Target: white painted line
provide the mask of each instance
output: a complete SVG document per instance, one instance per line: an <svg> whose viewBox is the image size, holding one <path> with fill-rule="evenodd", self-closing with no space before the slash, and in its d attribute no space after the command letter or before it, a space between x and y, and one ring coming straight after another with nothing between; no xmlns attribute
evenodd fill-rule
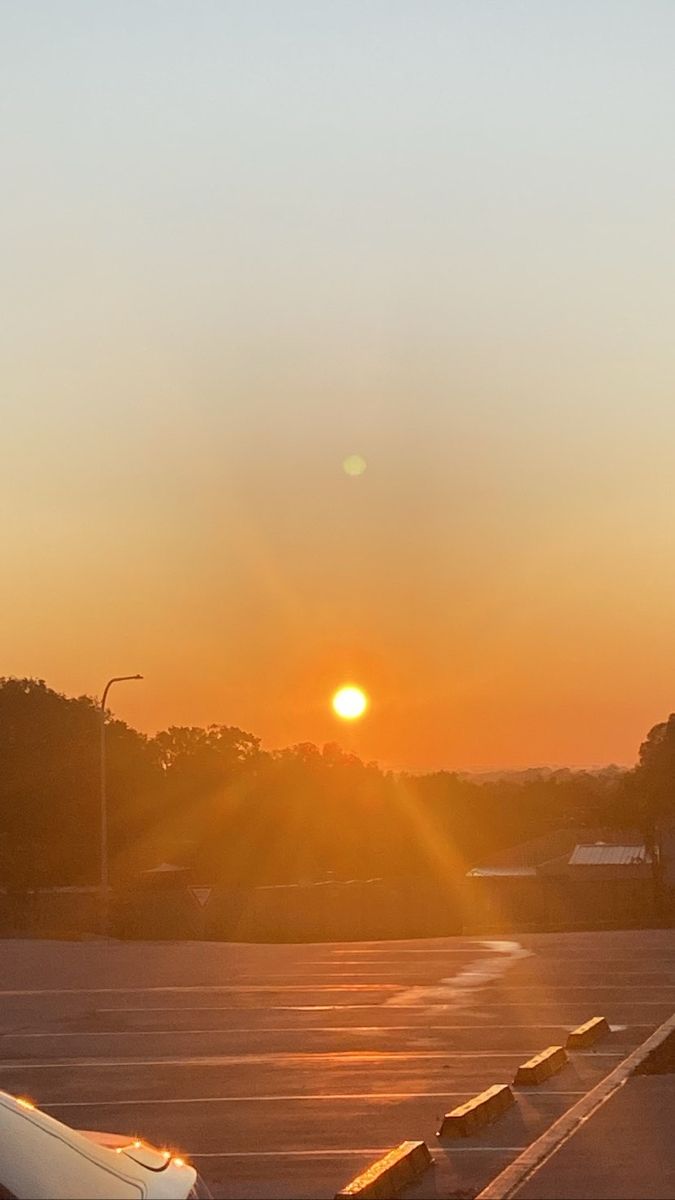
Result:
<svg viewBox="0 0 675 1200"><path fill-rule="evenodd" d="M467 1089L463 1091L414 1092L361 1093L264 1095L186 1097L145 1099L127 1099L57 1102L44 1102L38 1106L46 1111L76 1108L97 1108L189 1104L234 1103L267 1103L359 1101L437 1099L462 1097L467 1098ZM545 1090L537 1089L537 1098L544 1096L564 1097L569 1096L579 1097L587 1094L586 1090L559 1091L554 1089Z"/></svg>
<svg viewBox="0 0 675 1200"><path fill-rule="evenodd" d="M58 1069L92 1069L142 1067L185 1067L202 1069L216 1067L289 1064L311 1068L317 1062L329 1062L334 1066L385 1066L408 1061L462 1059L508 1059L518 1062L523 1054L534 1055L538 1050L523 1049L510 1052L476 1051L449 1052L441 1051L396 1051L296 1052L282 1052L266 1054L212 1055L184 1058L150 1058L143 1060L124 1058L65 1058L41 1061L4 1059L2 1066L7 1072ZM608 1059L624 1059L625 1052L588 1052L575 1052L575 1058Z"/></svg>
<svg viewBox="0 0 675 1200"><path fill-rule="evenodd" d="M396 1010L374 1001L368 1004L306 1005L266 1005L262 1006L242 1005L190 1006L185 1005L159 1006L121 1006L97 1008L95 1013L135 1013L168 1012L184 1013L191 1012L220 1012L241 1011L252 1012L336 1012L362 1010L370 1011L377 1010L393 1015ZM485 1009L505 1009L510 1012L515 1008L528 1010L539 1009L547 1010L563 1006L556 1004L555 1000L541 1001L526 1001L522 1003L493 1002L480 999L474 1006L477 1015L481 1015ZM401 1007L408 1011L428 1012L434 1010L457 1009L456 1004L430 1002L425 1004L407 1004ZM649 1006L671 1008L673 1000L645 1001L634 1001L628 1000L623 1003L636 1007ZM577 1007L576 1002L568 1001L568 1007Z"/></svg>
<svg viewBox="0 0 675 1200"><path fill-rule="evenodd" d="M389 954L394 962L400 955L418 955L425 956L435 954L443 955L454 954L491 954L495 951L486 948L484 942L470 947L458 948L454 947L446 948L420 947L392 949L390 945L383 945L381 949L368 949L360 950L358 946L353 945L345 949L336 949L332 952L336 955L350 954L360 956L350 961L359 962L369 955L381 956ZM601 964L624 961L630 962L641 961L647 962L652 961L655 955L659 955L659 961L675 963L675 957L661 953L659 946L655 946L650 952L642 954L636 953L632 955L622 954L602 956L594 955L594 962ZM544 947L529 946L524 948L529 949L539 962L552 962L568 964L577 962L585 963L589 960L586 953L559 954ZM314 960L308 957L307 962L334 962L334 958Z"/></svg>
<svg viewBox="0 0 675 1200"><path fill-rule="evenodd" d="M307 1005L266 1005L262 1006L242 1005L192 1006L175 1005L162 1007L148 1006L133 1007L123 1006L95 1009L96 1013L139 1013L162 1012L180 1013L195 1012L227 1012L231 1011L252 1012L337 1012L348 1010L387 1011L377 1001L367 1004ZM417 1008L426 1012L432 1006L426 1005L406 1006L406 1008Z"/></svg>
<svg viewBox="0 0 675 1200"><path fill-rule="evenodd" d="M406 954L444 954L470 954L483 953L489 955L493 954L494 950L486 946L485 941L476 941L459 946L437 947L397 947L395 943L364 943L364 948L360 949L358 945L351 944L343 948L335 947L332 952L334 955L355 954L362 956L387 954L396 956Z"/></svg>
<svg viewBox="0 0 675 1200"><path fill-rule="evenodd" d="M417 955L421 956L434 955L471 955L480 954L491 955L495 952L479 944L460 948L456 947L448 948L404 948L393 951L387 947L381 950L371 949L360 951L355 946L345 950L338 949L333 952L337 956L345 954L359 954L358 958L348 959L329 958L323 959L308 959L304 961L332 965L340 962L361 963L369 955L377 956L378 960L382 960L384 956L389 956L383 960L394 962L402 955Z"/></svg>
<svg viewBox="0 0 675 1200"><path fill-rule="evenodd" d="M266 1158L311 1158L318 1157L369 1156L383 1155L389 1152L391 1147L375 1149L348 1149L344 1150L336 1149L301 1150L258 1151L234 1152L186 1152L186 1156L190 1162L195 1159Z"/></svg>
<svg viewBox="0 0 675 1200"><path fill-rule="evenodd" d="M292 965L283 970L294 979L327 979L342 978L351 979L372 978L376 976L400 978L405 975L412 975L416 977L423 974L428 974L431 981L438 979L430 965L425 968L423 964L411 964L401 965L396 969L381 969L374 964L364 966L362 971L344 970L340 962L332 964L333 970L320 970L300 969ZM274 972L244 971L242 972L230 972L231 977L237 980L244 980L249 978L261 980L279 978ZM644 974L644 972L635 971L630 974ZM589 968L589 974L598 973ZM657 972L655 967L652 973Z"/></svg>
<svg viewBox="0 0 675 1200"><path fill-rule="evenodd" d="M232 1011L245 1012L339 1012L347 1010L390 1011L377 1001L366 1004L295 1005L266 1005L262 1006L246 1005L191 1006L185 1005L131 1007L125 1005L113 1007L96 1008L96 1013L140 1013L163 1012L177 1013L198 1012L228 1012ZM418 1005L405 1008L414 1008L427 1012L431 1005Z"/></svg>
<svg viewBox="0 0 675 1200"><path fill-rule="evenodd" d="M543 982L558 980L561 969L575 978L592 978L599 975L613 977L627 977L651 975L671 976L675 968L664 968L659 965L647 966L641 969L625 969L603 970L594 965L572 970L555 962L544 965L539 961L535 960L527 965L536 971L536 980ZM423 964L401 966L398 970L382 969L374 964L365 965L361 971L344 971L340 962L332 964L334 971L323 970L319 971L288 969L294 979L330 979L336 977L353 979L370 978L376 976L401 978L405 974L423 973L424 969ZM252 972L240 972L237 978L265 978L264 973ZM433 982L437 977L431 974L431 966L426 968Z"/></svg>
<svg viewBox="0 0 675 1200"><path fill-rule="evenodd" d="M166 986L150 987L66 988L32 989L0 989L0 997L34 997L66 995L128 995L168 993L177 994L212 993L269 992L275 994L287 992L348 992L352 991L383 992L398 992L406 990L405 985L370 983L341 984L333 983L310 986L299 984ZM583 983L575 984L555 984L555 992L582 991L659 991L675 993L675 983L651 984L603 984L591 985ZM521 996L523 990L536 987L543 992L550 985L529 979L521 985L503 981L499 985L501 990ZM427 1005L402 1005L402 1007L433 1007L435 1001L431 1000ZM436 1001L437 1006L453 1002L449 1001ZM421 984L420 988L426 988L427 984ZM438 981L440 987L443 981Z"/></svg>
<svg viewBox="0 0 675 1200"><path fill-rule="evenodd" d="M335 958L302 960L308 964L327 965L338 966L342 963L357 965L375 965L365 961L368 955L375 956L374 962L397 962L401 955L416 955L424 958L434 954L446 956L452 954L492 954L492 951L475 947L470 949L415 949L401 950L394 954L389 951L364 951L362 955L351 959ZM594 965L602 966L617 962L627 962L633 964L639 962L650 963L658 956L659 963L671 964L675 967L675 958L661 955L656 947L652 953L644 955L622 955L603 957L594 956L593 961ZM530 947L536 962L543 966L549 965L553 966L562 965L568 967L578 963L584 966L588 966L588 957L581 955L558 955L544 952ZM355 953L354 949L337 953Z"/></svg>
<svg viewBox="0 0 675 1200"><path fill-rule="evenodd" d="M336 1150L260 1151L234 1152L188 1152L187 1157L190 1161L194 1159L268 1158L302 1158L382 1155L388 1153L388 1149L370 1150ZM463 1153L488 1153L501 1152L520 1153L527 1147L523 1146L489 1146L471 1147L453 1144L452 1155L458 1152Z"/></svg>
<svg viewBox="0 0 675 1200"><path fill-rule="evenodd" d="M556 994L561 991L634 991L657 990L667 992L675 992L675 981L671 982L644 984L627 984L619 983L587 984L583 982L566 984L560 984L555 981L542 981L534 979L514 984L511 980L500 984L500 990L509 991L520 993L522 990L535 987L544 992L549 986L555 989Z"/></svg>
<svg viewBox="0 0 675 1200"><path fill-rule="evenodd" d="M483 1025L418 1024L409 1025L344 1025L334 1026L236 1027L193 1029L145 1029L96 1031L86 1030L19 1032L7 1031L0 1033L0 1038L21 1039L45 1038L122 1037L229 1035L273 1035L315 1033L336 1033L340 1034L361 1033L383 1033L409 1031L421 1034L431 1031L472 1031L482 1034L486 1031ZM531 1034L537 1030L573 1030L573 1025L562 1023L529 1025L523 1024L490 1024L490 1032L505 1030L523 1030ZM636 1029L653 1028L650 1023L632 1023L628 1026L610 1026L612 1032L620 1032L630 1028ZM185 1010L161 1010L181 1012Z"/></svg>
<svg viewBox="0 0 675 1200"><path fill-rule="evenodd" d="M389 984L336 984L306 986L302 984L236 985L203 985L181 986L79 988L18 989L16 990L0 989L0 996L16 997L37 996L105 994L207 993L256 992L319 991L339 992L346 991L400 991L399 985Z"/></svg>
<svg viewBox="0 0 675 1200"><path fill-rule="evenodd" d="M597 991L616 993L635 991L642 993L646 991L657 991L667 993L675 998L675 982L644 984L605 983L601 984L587 984L583 982L564 984L560 984L555 981L544 982L534 979L516 983L509 981L498 984L499 991L522 1001L523 993L532 990L544 993L550 988L557 998L559 993ZM461 997L445 1000L430 998L429 1005L452 1004L456 1007L461 1002ZM480 993L477 987L470 997L471 1003L479 1003ZM397 1007L407 1007L406 1003L397 1000ZM384 990L389 985L381 985ZM421 990L428 985L420 985ZM357 986L351 990L360 990ZM482 984L480 988L489 986ZM438 988L442 986L441 980ZM400 990L405 990L402 986Z"/></svg>
<svg viewBox="0 0 675 1200"><path fill-rule="evenodd" d="M658 970L669 971L675 968L675 958L664 958L656 952L644 957L628 956L608 959L566 958L553 955L545 956L530 950L521 955L530 959L529 966L538 970L555 972L562 967L567 971L575 972L611 971L636 973L640 970L648 972ZM370 959L362 958L351 958L305 959L287 964L286 969L297 974L313 973L327 970L352 974L354 970L387 973L393 968L408 972L426 969L430 970L442 968L442 964L422 950L415 952L417 958L402 959L400 955L390 956L379 955ZM274 971L243 965L236 974L244 976L256 974L273 976ZM476 952L464 954L473 961ZM488 957L493 956L485 952Z"/></svg>

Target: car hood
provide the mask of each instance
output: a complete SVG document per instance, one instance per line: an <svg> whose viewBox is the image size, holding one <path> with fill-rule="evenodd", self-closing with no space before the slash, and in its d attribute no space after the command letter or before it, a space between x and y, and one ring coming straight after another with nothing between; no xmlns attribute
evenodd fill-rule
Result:
<svg viewBox="0 0 675 1200"><path fill-rule="evenodd" d="M186 1200L197 1179L195 1170L181 1160L139 1141L114 1135L92 1134L74 1130L35 1108L31 1103L0 1092L0 1184L20 1200Z"/></svg>

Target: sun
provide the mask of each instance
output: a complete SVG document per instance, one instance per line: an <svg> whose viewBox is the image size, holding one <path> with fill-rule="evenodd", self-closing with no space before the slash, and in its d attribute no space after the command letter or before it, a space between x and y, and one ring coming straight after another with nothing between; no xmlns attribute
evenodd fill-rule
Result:
<svg viewBox="0 0 675 1200"><path fill-rule="evenodd" d="M363 715L368 705L368 698L362 689L353 685L348 685L340 688L334 695L332 699L332 706L336 715L345 720L355 720Z"/></svg>

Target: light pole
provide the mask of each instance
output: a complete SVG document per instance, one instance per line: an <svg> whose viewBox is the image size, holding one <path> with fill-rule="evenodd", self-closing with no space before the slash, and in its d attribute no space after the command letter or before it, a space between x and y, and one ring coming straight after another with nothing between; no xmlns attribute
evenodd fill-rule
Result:
<svg viewBox="0 0 675 1200"><path fill-rule="evenodd" d="M107 902L109 883L108 848L108 826L106 776L106 753L105 726L106 702L108 693L112 685L118 682L134 680L140 680L144 677L139 674L111 678L107 683L104 690L100 706L100 885L105 914L107 907Z"/></svg>

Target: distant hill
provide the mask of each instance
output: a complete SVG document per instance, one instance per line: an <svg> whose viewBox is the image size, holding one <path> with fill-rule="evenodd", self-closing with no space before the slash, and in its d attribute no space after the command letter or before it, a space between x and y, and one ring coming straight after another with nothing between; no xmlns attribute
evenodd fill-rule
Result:
<svg viewBox="0 0 675 1200"><path fill-rule="evenodd" d="M570 779L577 775L584 774L607 778L614 778L623 775L629 768L612 764L603 766L581 767L555 767L545 766L511 770L507 769L482 772L456 772L458 778L475 783L489 783L506 781L517 783L529 783L553 779Z"/></svg>

